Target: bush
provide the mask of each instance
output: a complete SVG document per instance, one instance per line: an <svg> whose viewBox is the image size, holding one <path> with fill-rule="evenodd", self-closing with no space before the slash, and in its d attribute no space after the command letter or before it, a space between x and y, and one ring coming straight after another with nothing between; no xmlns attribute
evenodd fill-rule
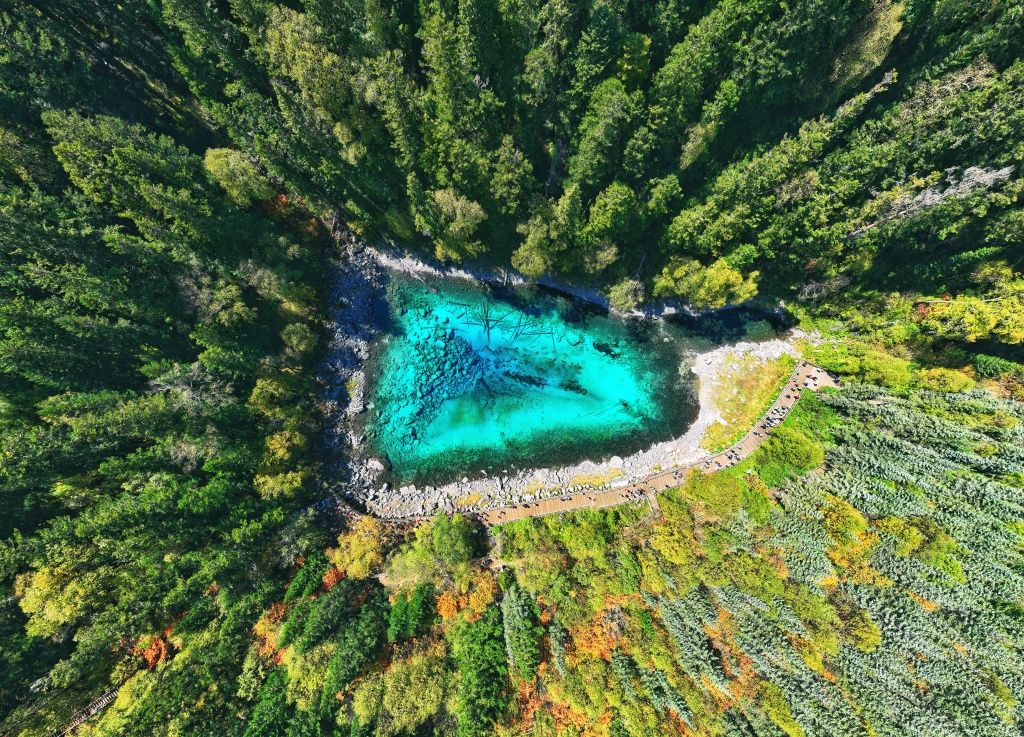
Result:
<svg viewBox="0 0 1024 737"><path fill-rule="evenodd" d="M454 660L460 673L457 700L458 737L481 737L492 734L492 727L506 710L507 706L505 649L501 614L495 606L487 610L479 620L471 623L464 623L456 633L453 650Z"/></svg>
<svg viewBox="0 0 1024 737"><path fill-rule="evenodd" d="M812 362L828 371L855 378L861 382L885 386L896 391L904 391L912 385L914 377L909 361L891 355L866 344L857 342L846 343L825 343L812 349L809 358Z"/></svg>
<svg viewBox="0 0 1024 737"><path fill-rule="evenodd" d="M247 206L254 200L267 200L275 195L274 189L249 158L239 151L223 148L211 148L205 153L204 164L207 172L220 184L235 203L241 206Z"/></svg>
<svg viewBox="0 0 1024 737"><path fill-rule="evenodd" d="M822 446L812 440L802 432L793 428L785 427L779 427L771 434L762 447L766 461L786 464L800 471L806 471L821 465L824 460L824 451Z"/></svg>
<svg viewBox="0 0 1024 737"><path fill-rule="evenodd" d="M974 382L962 372L945 368L933 368L924 370L919 373L919 383L926 388L936 391L947 392L960 392L972 388Z"/></svg>
<svg viewBox="0 0 1024 737"><path fill-rule="evenodd" d="M449 567L455 567L466 563L473 557L477 547L474 530L471 522L461 515L455 515L450 519L443 515L439 515L434 521L430 531L431 545L435 558Z"/></svg>
<svg viewBox="0 0 1024 737"><path fill-rule="evenodd" d="M544 630L538 625L539 611L536 603L531 595L517 583L509 588L501 604L501 610L503 615L506 650L509 662L524 680L532 680L536 673L540 660L539 638Z"/></svg>
<svg viewBox="0 0 1024 737"><path fill-rule="evenodd" d="M435 619L436 603L433 584L429 583L424 583L415 587L408 595L399 592L390 612L387 636L389 642L395 642L404 639L410 639L425 627L432 623Z"/></svg>
<svg viewBox="0 0 1024 737"><path fill-rule="evenodd" d="M315 593L322 585L322 578L329 566L326 558L322 555L312 555L296 573L288 587L284 599L284 603L288 603L298 598L307 598Z"/></svg>
<svg viewBox="0 0 1024 737"><path fill-rule="evenodd" d="M700 503L708 516L720 519L725 519L738 511L741 505L743 486L742 482L735 477L726 473L718 473L707 475L695 471L688 477L683 489L684 493Z"/></svg>
<svg viewBox="0 0 1024 737"><path fill-rule="evenodd" d="M794 474L799 474L821 465L824 460L824 450L822 446L797 429L783 426L776 429L763 444L759 456L759 474L767 485L776 486L784 479Z"/></svg>
<svg viewBox="0 0 1024 737"><path fill-rule="evenodd" d="M977 354L974 360L974 367L978 376L985 378L994 378L1011 373L1024 373L1024 367L1020 364L1001 358L981 354Z"/></svg>

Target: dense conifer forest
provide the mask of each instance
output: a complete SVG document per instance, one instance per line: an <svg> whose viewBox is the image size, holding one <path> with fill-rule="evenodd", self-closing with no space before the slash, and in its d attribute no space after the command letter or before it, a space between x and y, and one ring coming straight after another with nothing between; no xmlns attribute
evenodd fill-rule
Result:
<svg viewBox="0 0 1024 737"><path fill-rule="evenodd" d="M54 736L99 695L118 695L75 734L272 737L659 736L1020 735L1024 725L1024 1L1008 0L0 0L0 734ZM668 300L700 309L783 302L795 322L824 336L806 357L843 378L843 388L808 394L752 459L661 494L659 514L640 504L487 527L459 513L409 525L325 512L324 367L331 260L349 236L431 259L589 288L624 310Z"/></svg>

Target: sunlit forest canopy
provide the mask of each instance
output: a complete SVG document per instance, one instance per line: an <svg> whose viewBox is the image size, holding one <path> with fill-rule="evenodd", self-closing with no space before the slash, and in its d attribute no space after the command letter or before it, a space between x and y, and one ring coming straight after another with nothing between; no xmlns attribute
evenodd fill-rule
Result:
<svg viewBox="0 0 1024 737"><path fill-rule="evenodd" d="M1009 0L0 0L0 734L52 737L74 725L78 735L290 737L541 737L1019 735L1024 729L1024 540L1024 207L1024 3ZM376 247L506 277L561 284L620 310L785 307L802 333L804 357L841 378L842 389L805 397L753 457L714 475L692 475L650 502L487 527L462 514L396 523L365 516L339 496L354 473L343 394L330 372L340 329L335 305L358 299L335 278L352 254Z"/></svg>
<svg viewBox="0 0 1024 737"><path fill-rule="evenodd" d="M368 237L394 238L447 261L487 259L522 271L600 285L617 303L628 305L653 294L712 308L767 292L790 296L806 285L855 279L859 285L971 298L992 288L969 277L977 268L1010 256L1005 245L1019 241L1019 221L1012 213L1019 186L1021 76L1017 3L809 1L790 5L764 2L448 2L232 2L221 5L175 0L165 3L164 18L183 46L174 53L178 69L223 130L275 177L312 201L343 209L346 223ZM933 255L909 273L892 265L915 260L924 249ZM1019 262L1013 260L1010 293L1019 305Z"/></svg>

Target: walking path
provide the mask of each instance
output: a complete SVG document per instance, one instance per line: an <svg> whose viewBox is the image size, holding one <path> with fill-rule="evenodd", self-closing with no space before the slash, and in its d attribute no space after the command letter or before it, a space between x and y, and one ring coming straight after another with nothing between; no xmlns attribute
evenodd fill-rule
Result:
<svg viewBox="0 0 1024 737"><path fill-rule="evenodd" d="M92 702L84 709L76 713L67 727L62 731L55 734L54 737L63 737L71 733L84 722L113 702L117 695L119 689L115 688L101 696Z"/></svg>
<svg viewBox="0 0 1024 737"><path fill-rule="evenodd" d="M496 525L520 519L550 515L586 508L600 509L645 500L650 504L653 513L658 513L656 496L658 492L679 486L694 468L713 472L736 464L757 450L773 429L781 422L796 403L804 390L816 391L823 387L837 387L837 383L827 372L804 361L800 360L779 396L757 424L738 442L724 450L694 463L660 472L623 487L600 491L596 490L484 511L477 516L487 525Z"/></svg>

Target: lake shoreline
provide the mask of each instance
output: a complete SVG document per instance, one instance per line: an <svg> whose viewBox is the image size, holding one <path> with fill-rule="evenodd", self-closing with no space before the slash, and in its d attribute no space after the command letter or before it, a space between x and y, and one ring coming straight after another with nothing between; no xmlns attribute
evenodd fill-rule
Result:
<svg viewBox="0 0 1024 737"><path fill-rule="evenodd" d="M427 274L434 276L507 286L539 285L600 307L618 316L634 318L661 318L675 315L698 318L741 309L745 307L780 316L785 312L785 303L781 301L773 308L768 308L748 302L729 304L719 308L697 309L678 300L666 299L655 301L643 309L621 310L611 306L606 296L594 289L560 282L549 276L534 278L527 277L512 269L502 271L490 270L469 264L451 265L440 263L430 263L402 251L391 244L385 247L363 245L364 249L373 255L379 264L386 269L415 276Z"/></svg>
<svg viewBox="0 0 1024 737"><path fill-rule="evenodd" d="M622 457L614 455L564 466L521 469L501 475L482 475L435 486L406 484L397 488L379 480L386 466L368 451L361 415L365 409L366 365L378 332L373 316L373 302L382 297L389 270L421 278L425 275L515 286L539 283L546 287L606 308L594 293L587 294L553 283L450 267L440 268L414 259L361 244L353 237L339 240L339 259L332 265L334 273L329 302L330 322L330 345L319 377L326 387L323 406L328 420L324 491L382 518L407 518L437 513L474 512L591 489L623 486L659 470L691 463L710 454L699 444L708 427L721 418L710 391L726 353L755 352L763 358L777 358L784 354L799 356L795 341L809 337L800 330L790 330L786 338L753 343L742 342L691 355L686 363L696 376L697 416L684 434ZM657 319L674 315L697 316L738 309L742 304L705 312L687 311L672 305L662 305L657 311L612 312L620 316Z"/></svg>

